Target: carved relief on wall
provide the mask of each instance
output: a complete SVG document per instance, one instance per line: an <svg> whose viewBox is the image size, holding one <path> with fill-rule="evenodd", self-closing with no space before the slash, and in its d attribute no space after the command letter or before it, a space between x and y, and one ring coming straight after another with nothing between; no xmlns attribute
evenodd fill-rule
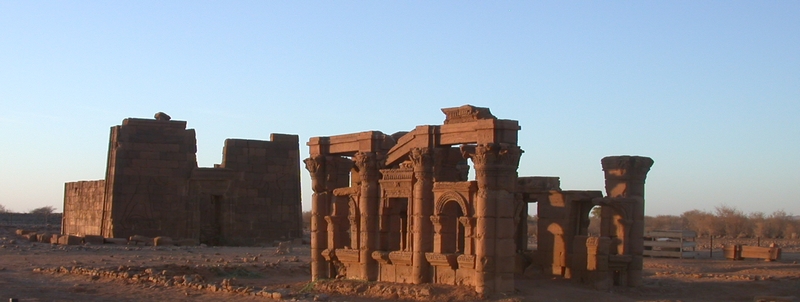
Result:
<svg viewBox="0 0 800 302"><path fill-rule="evenodd" d="M442 214L445 204L449 201L455 201L459 206L464 216L468 216L472 215L469 209L467 200L462 194L452 191L448 191L450 192L445 192L440 195L438 194L436 200L434 208L434 215L438 215Z"/></svg>

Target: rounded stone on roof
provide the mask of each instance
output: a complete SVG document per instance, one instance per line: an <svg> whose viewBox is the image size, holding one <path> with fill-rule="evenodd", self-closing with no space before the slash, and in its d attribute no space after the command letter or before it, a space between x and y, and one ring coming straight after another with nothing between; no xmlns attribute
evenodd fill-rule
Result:
<svg viewBox="0 0 800 302"><path fill-rule="evenodd" d="M163 112L157 112L154 117L156 120L163 121L170 121L171 119L171 117L167 114Z"/></svg>

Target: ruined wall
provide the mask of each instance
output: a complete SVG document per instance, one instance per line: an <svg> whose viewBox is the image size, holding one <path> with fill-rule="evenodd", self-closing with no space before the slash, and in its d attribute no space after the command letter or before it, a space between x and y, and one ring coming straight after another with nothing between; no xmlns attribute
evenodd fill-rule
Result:
<svg viewBox="0 0 800 302"><path fill-rule="evenodd" d="M122 124L111 128L106 176L105 181L67 183L65 189L65 208L64 230L70 234L99 234L104 236L121 238L137 235L195 239L210 245L248 245L269 244L276 240L285 240L302 236L299 159L299 140L297 135L272 134L271 141L232 139L226 140L221 164L211 168L198 168L196 160L196 141L194 129L186 129L186 121L171 121L165 113L157 113L155 119L125 119Z"/></svg>
<svg viewBox="0 0 800 302"><path fill-rule="evenodd" d="M66 183L64 195L64 213L62 221L62 233L72 235L97 235L101 234L101 227L103 203L105 192L105 180L98 180L94 181L82 181Z"/></svg>
<svg viewBox="0 0 800 302"><path fill-rule="evenodd" d="M230 139L225 141L223 161L219 167L241 172L241 178L234 183L234 198L226 198L223 203L222 222L222 236L226 244L246 245L275 240L301 237L302 233L299 162L299 140L298 135L272 134L269 141Z"/></svg>
<svg viewBox="0 0 800 302"><path fill-rule="evenodd" d="M122 125L112 127L109 150L109 159L106 177L107 186L103 233L107 237L127 237L133 235L158 236L169 236L175 238L190 238L192 232L188 225L191 211L184 200L191 171L196 167L196 142L194 129L186 129L186 121L173 121L129 118L124 120Z"/></svg>

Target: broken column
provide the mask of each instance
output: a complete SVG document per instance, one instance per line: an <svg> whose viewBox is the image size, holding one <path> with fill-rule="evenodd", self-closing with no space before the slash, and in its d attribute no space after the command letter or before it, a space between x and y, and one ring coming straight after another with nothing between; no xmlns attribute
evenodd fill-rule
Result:
<svg viewBox="0 0 800 302"><path fill-rule="evenodd" d="M601 163L605 174L605 187L607 196L605 204L617 210L614 211L602 211L602 219L606 222L603 227L603 236L613 237L612 245L617 244L616 253L622 255L631 255L631 261L628 265L627 276L627 286L640 286L642 281L644 221L644 188L646 176L654 162L651 158L638 156L610 156L602 159ZM622 220L622 224L615 224L615 220Z"/></svg>

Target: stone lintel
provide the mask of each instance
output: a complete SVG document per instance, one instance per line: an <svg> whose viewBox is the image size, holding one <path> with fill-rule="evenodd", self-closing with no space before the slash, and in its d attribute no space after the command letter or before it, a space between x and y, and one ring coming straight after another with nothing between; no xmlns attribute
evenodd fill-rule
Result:
<svg viewBox="0 0 800 302"><path fill-rule="evenodd" d="M443 108L440 110L445 114L446 118L443 123L446 124L450 124L468 122L483 119L496 119L495 115L492 115L489 108L482 107L478 107L467 104L459 107Z"/></svg>
<svg viewBox="0 0 800 302"><path fill-rule="evenodd" d="M465 181L461 182L435 182L434 184L433 191L436 192L459 191L464 192L470 192L477 191L477 181Z"/></svg>
<svg viewBox="0 0 800 302"><path fill-rule="evenodd" d="M451 145L468 144L505 143L517 145L517 133L521 128L516 120L512 120L489 119L491 120L479 120L471 122L441 125L438 145Z"/></svg>
<svg viewBox="0 0 800 302"><path fill-rule="evenodd" d="M589 201L593 201L598 198L603 198L603 194L602 191L594 190L566 190L562 192L568 201L582 201L584 200Z"/></svg>
<svg viewBox="0 0 800 302"><path fill-rule="evenodd" d="M521 193L546 193L552 190L560 190L560 177L536 176L531 176L529 177L518 177L517 182L516 192Z"/></svg>
<svg viewBox="0 0 800 302"><path fill-rule="evenodd" d="M363 132L325 137L312 137L307 144L309 147L311 155L326 154L330 154L351 156L357 152L375 152L384 151L385 148L384 143L386 135L379 131L365 131Z"/></svg>

